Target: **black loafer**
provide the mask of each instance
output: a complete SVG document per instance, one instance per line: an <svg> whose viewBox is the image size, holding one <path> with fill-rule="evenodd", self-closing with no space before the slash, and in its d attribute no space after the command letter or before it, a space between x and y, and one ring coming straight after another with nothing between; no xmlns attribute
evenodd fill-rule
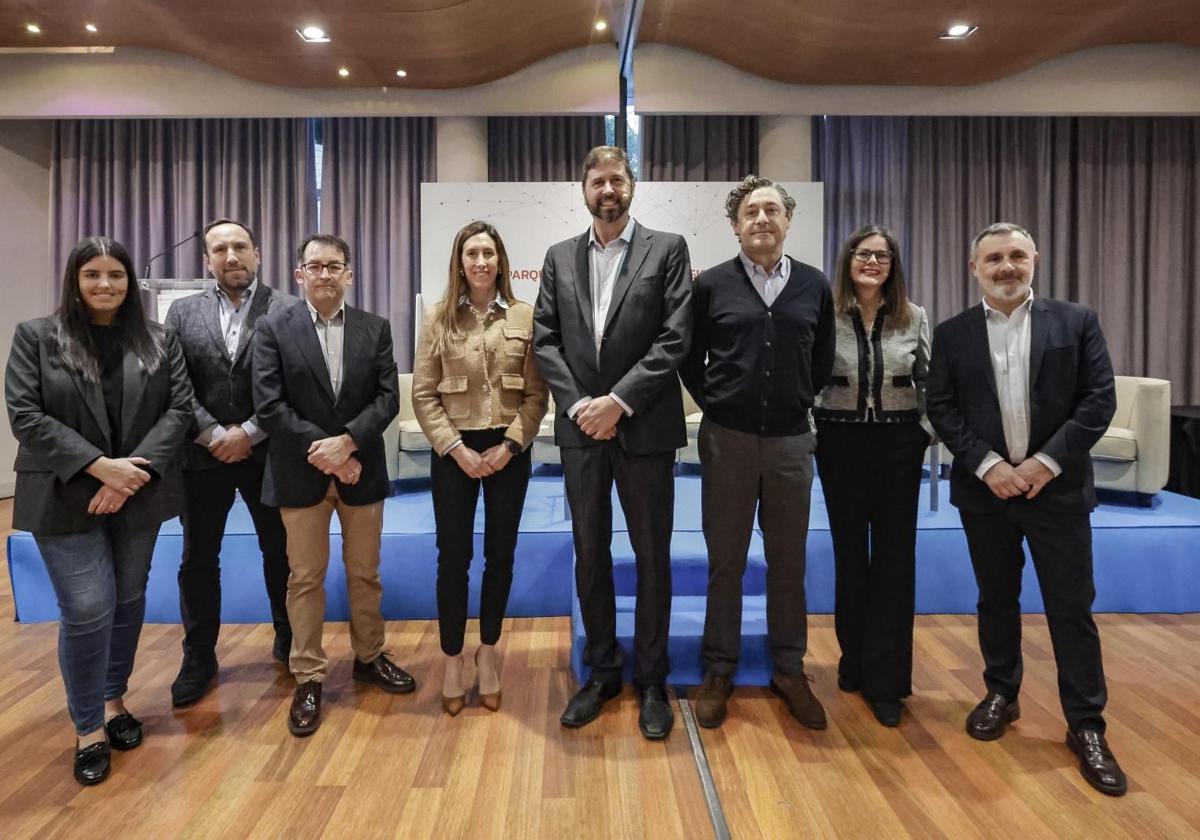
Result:
<svg viewBox="0 0 1200 840"><path fill-rule="evenodd" d="M837 680L837 686L840 691L847 693L857 692L859 690L859 686L856 681L839 673Z"/></svg>
<svg viewBox="0 0 1200 840"><path fill-rule="evenodd" d="M996 740L1003 735L1008 724L1017 721L1020 716L1020 708L1017 700L1010 701L998 693L989 693L968 715L965 727L968 734L977 740L986 741Z"/></svg>
<svg viewBox="0 0 1200 840"><path fill-rule="evenodd" d="M370 683L390 693L403 694L412 693L416 688L415 679L403 669L391 661L388 653L381 653L371 663L365 663L355 659L352 670L352 676L354 680Z"/></svg>
<svg viewBox="0 0 1200 840"><path fill-rule="evenodd" d="M179 673L171 686L172 704L176 707L188 706L197 702L205 696L217 674L218 666L215 654L211 651L202 651L186 649Z"/></svg>
<svg viewBox="0 0 1200 840"><path fill-rule="evenodd" d="M649 686L640 691L639 699L641 707L638 722L640 732L647 740L661 740L668 736L672 728L674 720L674 715L666 695L665 689L661 686Z"/></svg>
<svg viewBox="0 0 1200 840"><path fill-rule="evenodd" d="M105 723L105 727L109 743L113 749L124 751L133 749L141 744L143 740L142 722L135 718L132 714L125 712L114 717Z"/></svg>
<svg viewBox="0 0 1200 840"><path fill-rule="evenodd" d="M898 727L901 722L903 705L899 700L871 700L870 705L873 713L879 723L887 727Z"/></svg>
<svg viewBox="0 0 1200 840"><path fill-rule="evenodd" d="M107 778L111 769L111 750L108 743L101 741L75 750L73 773L75 778L80 785L88 786L98 784Z"/></svg>
<svg viewBox="0 0 1200 840"><path fill-rule="evenodd" d="M1067 731L1066 744L1080 760L1080 772L1084 779L1100 792L1110 796L1123 796L1127 791L1127 779L1108 746L1104 735L1092 730L1082 730L1078 732Z"/></svg>
<svg viewBox="0 0 1200 840"><path fill-rule="evenodd" d="M599 715L604 704L621 693L622 685L620 679L604 682L591 680L580 689L570 700L560 719L560 723L564 726L572 728L582 727L595 720Z"/></svg>

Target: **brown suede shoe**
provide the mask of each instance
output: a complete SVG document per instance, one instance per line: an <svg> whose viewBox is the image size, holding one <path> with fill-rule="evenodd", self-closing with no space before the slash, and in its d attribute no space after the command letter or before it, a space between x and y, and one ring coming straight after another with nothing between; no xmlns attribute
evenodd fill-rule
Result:
<svg viewBox="0 0 1200 840"><path fill-rule="evenodd" d="M727 716L727 702L734 688L730 678L710 672L705 675L702 685L697 692L695 702L695 712L696 722L701 726L707 728L718 728Z"/></svg>
<svg viewBox="0 0 1200 840"><path fill-rule="evenodd" d="M320 720L322 685L319 681L313 680L296 685L288 720L288 730L297 737L305 737L314 733L319 726Z"/></svg>
<svg viewBox="0 0 1200 840"><path fill-rule="evenodd" d="M777 673L771 678L770 689L783 699L791 714L803 725L814 730L824 730L827 726L826 714L822 705L812 692L809 684L812 680L811 676L804 674L797 676L788 676Z"/></svg>

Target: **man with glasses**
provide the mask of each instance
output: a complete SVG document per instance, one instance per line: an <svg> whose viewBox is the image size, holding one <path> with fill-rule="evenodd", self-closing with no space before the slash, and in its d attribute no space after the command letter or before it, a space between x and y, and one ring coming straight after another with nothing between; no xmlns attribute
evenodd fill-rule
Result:
<svg viewBox="0 0 1200 840"><path fill-rule="evenodd" d="M954 458L951 473L951 501L959 510L979 590L978 633L984 664L986 695L966 718L968 735L982 741L997 740L1020 715L1018 697L1022 679L1020 590L1027 542L1042 596L1058 675L1059 700L1067 721L1066 745L1076 754L1083 779L1103 793L1119 797L1127 791L1126 778L1106 743L1103 710L1108 700L1099 635L1090 610L1095 596L1090 513L1097 505L1090 451L1108 428L1116 407L1113 368L1096 313L1080 304L1033 296L1032 283L1039 256L1030 233L1013 223L993 223L972 240L969 267L979 286L983 302L939 324L934 332L927 392L927 415Z"/></svg>
<svg viewBox="0 0 1200 840"><path fill-rule="evenodd" d="M704 413L698 437L702 476L702 524L709 556L709 581L702 654L706 674L697 696L696 714L699 725L712 728L723 723L741 648L742 583L756 510L768 567L766 602L769 644L773 663L772 690L783 699L792 715L811 730L827 727L824 708L812 692L804 667L807 639L805 588L806 549L815 440L808 418L815 396L830 380L834 355L834 317L831 288L821 271L784 255L784 242L796 203L781 185L752 174L730 192L725 210L742 249L735 258L702 272L693 285L694 336L691 351L681 370L683 381Z"/></svg>
<svg viewBox="0 0 1200 840"><path fill-rule="evenodd" d="M338 237L319 233L302 242L294 275L304 294L304 303L280 311L264 320L256 340L254 402L260 423L270 436L263 500L279 507L286 527L290 568L286 605L294 634L289 666L297 681L287 724L295 736L311 735L319 727L323 681L328 669L322 641L331 516L336 509L341 527L342 551L350 609L350 640L355 656L352 677L394 693L410 693L416 688L413 678L390 660L384 650L385 628L381 613L380 552L383 506L389 485L384 455L383 432L398 412L398 382L388 321L345 304L344 296L353 279L348 244Z"/></svg>
<svg viewBox="0 0 1200 840"><path fill-rule="evenodd" d="M203 228L206 266L218 283L215 289L175 301L164 324L177 335L195 392L193 440L185 444L184 461L185 512L182 517L184 546L178 578L184 638L182 666L171 688L173 706L186 706L203 698L217 673L216 645L220 628L221 592L219 556L229 511L239 491L250 513L257 536L275 633L273 657L286 664L292 639L286 608L288 568L285 531L278 510L260 501L268 438L254 414L252 395L252 338L259 320L279 308L296 303L296 298L258 282L260 255L251 228L236 220L216 219Z"/></svg>

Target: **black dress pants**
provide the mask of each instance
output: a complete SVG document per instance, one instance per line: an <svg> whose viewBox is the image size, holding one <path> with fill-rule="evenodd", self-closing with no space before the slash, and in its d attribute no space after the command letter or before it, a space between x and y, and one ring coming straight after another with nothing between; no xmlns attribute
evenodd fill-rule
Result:
<svg viewBox="0 0 1200 840"><path fill-rule="evenodd" d="M874 700L897 700L911 694L912 653L915 600L915 548L917 511L924 455L930 439L918 422L887 423L819 421L816 459L828 513L835 556L835 632L842 652L838 674L858 684L864 696Z"/></svg>
<svg viewBox="0 0 1200 840"><path fill-rule="evenodd" d="M182 516L184 546L178 578L185 648L208 652L215 650L220 627L221 587L220 552L228 516L237 492L241 494L254 523L263 563L263 571L275 632L287 639L291 634L286 605L288 566L286 533L278 509L260 502L264 465L249 458L237 463L184 472L185 510Z"/></svg>
<svg viewBox="0 0 1200 840"><path fill-rule="evenodd" d="M527 448L498 472L482 479L468 477L451 456L434 456L431 465L431 485L436 525L438 554L437 597L440 639L443 652L450 656L458 655L463 649L468 607L469 568L474 554L474 521L481 485L483 492L485 518L483 551L485 560L480 605L480 637L484 644L495 644L499 640L512 581L518 530L531 472L531 453ZM463 444L480 453L504 441L504 428L462 432Z"/></svg>
<svg viewBox="0 0 1200 840"><path fill-rule="evenodd" d="M615 482L636 560L637 583L634 636L634 683L640 686L662 685L670 671L667 652L671 606L670 542L673 524L675 451L638 455L626 454L616 437L593 446L561 448L561 456L567 499L571 509L574 541L576 585L586 636L584 661L591 669L592 678L603 681L621 680L624 654L617 640L615 594L612 576L612 487Z"/></svg>
<svg viewBox="0 0 1200 840"><path fill-rule="evenodd" d="M1102 714L1107 698L1099 635L1090 610L1095 596L1092 556L1092 535L1089 514L1051 513L1023 497L1006 500L1002 513L984 514L960 512L979 589L978 634L985 667L984 678L988 691L1001 694L1011 701L1018 697L1022 676L1020 592L1025 558L1021 542L1027 540L1041 590L1057 669L1060 700L1070 730L1091 729L1103 733L1106 725Z"/></svg>

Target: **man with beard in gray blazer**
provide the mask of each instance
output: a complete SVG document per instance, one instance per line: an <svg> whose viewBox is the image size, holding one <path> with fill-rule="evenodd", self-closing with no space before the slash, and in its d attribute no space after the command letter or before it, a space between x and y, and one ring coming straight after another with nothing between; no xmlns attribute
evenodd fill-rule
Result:
<svg viewBox="0 0 1200 840"><path fill-rule="evenodd" d="M594 221L585 233L552 246L546 256L534 320L536 359L556 402L555 441L560 448L567 498L571 507L576 559L576 582L587 640L584 659L591 670L590 680L571 699L560 720L565 727L581 727L598 717L603 704L621 692L624 654L618 642L610 544L612 533L611 489L615 480L636 558L637 586L634 639L634 678L641 710L638 727L648 740L667 737L675 719L665 693L671 600L670 550L674 494L673 469L677 449L687 444L678 368L688 353L692 332L690 259L682 236L646 229L628 215L635 182L624 150L603 145L591 151L583 164L583 196Z"/></svg>
<svg viewBox="0 0 1200 840"><path fill-rule="evenodd" d="M175 333L183 350L195 393L191 439L185 444L184 479L186 506L183 517L184 545L179 577L181 615L185 633L183 664L171 688L174 706L190 705L205 696L218 670L215 648L220 627L221 591L219 554L229 512L238 491L251 512L263 561L263 571L275 630L274 659L287 663L292 637L285 604L288 572L286 534L278 509L263 504L260 500L268 438L255 417L252 396L252 341L258 320L276 309L298 302L298 298L260 283L258 276L260 256L252 230L245 223L219 218L204 227L205 264L217 282L216 288L176 301L167 313L166 326Z"/></svg>

